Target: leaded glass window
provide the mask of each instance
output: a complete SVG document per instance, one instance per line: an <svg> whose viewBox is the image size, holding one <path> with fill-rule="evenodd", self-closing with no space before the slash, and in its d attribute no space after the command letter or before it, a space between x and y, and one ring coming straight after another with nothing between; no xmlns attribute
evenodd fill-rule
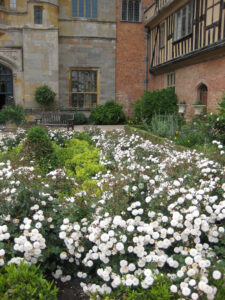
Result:
<svg viewBox="0 0 225 300"><path fill-rule="evenodd" d="M42 24L42 14L43 10L42 7L36 6L38 7L34 7L34 23L37 24Z"/></svg>
<svg viewBox="0 0 225 300"><path fill-rule="evenodd" d="M97 18L97 14L98 2L97 0L72 0L72 17L80 17L93 18Z"/></svg>
<svg viewBox="0 0 225 300"><path fill-rule="evenodd" d="M17 7L17 0L10 0L10 9L16 9Z"/></svg>
<svg viewBox="0 0 225 300"><path fill-rule="evenodd" d="M192 14L192 1L191 1L183 7L178 11L176 12L175 17L175 23L174 36L174 40L178 40L190 34L191 34L192 30L193 19Z"/></svg>
<svg viewBox="0 0 225 300"><path fill-rule="evenodd" d="M85 109L92 108L96 107L98 100L98 71L96 70L82 70L76 69L71 71L71 101L72 107L74 107L78 109Z"/></svg>
<svg viewBox="0 0 225 300"><path fill-rule="evenodd" d="M141 1L139 0L122 0L121 11L121 21L136 22L140 22L141 20Z"/></svg>

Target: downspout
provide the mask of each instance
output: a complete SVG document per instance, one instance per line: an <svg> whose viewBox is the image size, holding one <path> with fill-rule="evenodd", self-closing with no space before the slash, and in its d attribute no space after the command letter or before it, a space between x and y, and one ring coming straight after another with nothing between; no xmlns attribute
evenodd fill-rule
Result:
<svg viewBox="0 0 225 300"><path fill-rule="evenodd" d="M146 29L145 38L145 59L144 57L145 65L145 81L144 79L145 86L145 90L148 90L148 50L149 34L149 28Z"/></svg>

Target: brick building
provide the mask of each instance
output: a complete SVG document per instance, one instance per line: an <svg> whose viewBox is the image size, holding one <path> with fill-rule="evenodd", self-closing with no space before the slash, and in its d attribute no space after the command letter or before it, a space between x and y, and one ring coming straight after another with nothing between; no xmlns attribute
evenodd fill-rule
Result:
<svg viewBox="0 0 225 300"><path fill-rule="evenodd" d="M32 111L41 108L34 100L34 92L37 87L43 84L49 85L57 94L55 106L63 110L80 110L87 113L99 103L101 104L110 99L115 99L118 103L122 103L127 114L131 114L132 110L131 104L140 98L145 89L159 89L169 86L174 86L180 101L185 100L190 104L187 111L187 117L193 114L191 104L202 98L207 105L207 111L215 111L216 99L220 97L225 88L225 0L0 0L0 108L6 104L12 96L17 103Z"/></svg>
<svg viewBox="0 0 225 300"><path fill-rule="evenodd" d="M174 87L180 101L184 101L188 104L186 114L187 119L193 116L193 104L200 100L206 105L207 112L216 111L217 101L225 90L225 1L217 0L159 0L153 2L145 12L145 25L149 30L150 39L149 40L150 49L149 58L149 67L150 73L149 86L150 90L159 89L171 86Z"/></svg>
<svg viewBox="0 0 225 300"><path fill-rule="evenodd" d="M144 10L153 2L149 0L137 1L117 0L116 14L117 26L116 37L117 35L116 44L116 101L123 104L126 113L130 115L132 111L131 103L132 103L140 99L141 94L148 89L148 79L149 75L147 58L148 54L148 33L144 26Z"/></svg>

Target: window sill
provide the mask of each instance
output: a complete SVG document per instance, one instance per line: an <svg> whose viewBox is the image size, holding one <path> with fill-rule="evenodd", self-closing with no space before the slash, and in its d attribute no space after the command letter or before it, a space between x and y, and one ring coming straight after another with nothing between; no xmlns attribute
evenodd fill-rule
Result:
<svg viewBox="0 0 225 300"><path fill-rule="evenodd" d="M75 20L84 21L95 21L99 19L96 17L97 18L93 17L73 17L72 15L72 20L77 21Z"/></svg>
<svg viewBox="0 0 225 300"><path fill-rule="evenodd" d="M143 24L142 23L142 21L132 21L124 20L120 20L120 22L129 23Z"/></svg>

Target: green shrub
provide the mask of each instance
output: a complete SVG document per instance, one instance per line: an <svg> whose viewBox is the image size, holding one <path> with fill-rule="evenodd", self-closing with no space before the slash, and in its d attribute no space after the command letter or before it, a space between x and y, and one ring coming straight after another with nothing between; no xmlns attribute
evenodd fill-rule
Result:
<svg viewBox="0 0 225 300"><path fill-rule="evenodd" d="M40 299L57 300L57 291L58 291L56 287L53 288L53 282L51 283L44 279L43 275L40 271L39 268L33 265L29 266L28 264L21 263L18 267L13 264L0 269L0 296L1 300L9 300L7 299L16 300L26 300L30 299L34 300L36 299L42 300Z"/></svg>
<svg viewBox="0 0 225 300"><path fill-rule="evenodd" d="M93 110L92 111L89 118L93 124L100 125L109 125L122 124L126 121L125 115L122 109L122 105L120 105L111 100L112 101L108 101L103 105L99 105Z"/></svg>
<svg viewBox="0 0 225 300"><path fill-rule="evenodd" d="M23 152L28 160L33 160L40 166L42 170L47 172L53 167L57 164L56 158L54 154L54 148L47 131L42 127L40 126L34 126L28 131L27 138L24 143L24 147Z"/></svg>
<svg viewBox="0 0 225 300"><path fill-rule="evenodd" d="M4 124L9 121L16 124L17 125L19 125L25 122L25 109L18 105L13 105L2 109L0 112L0 124Z"/></svg>
<svg viewBox="0 0 225 300"><path fill-rule="evenodd" d="M57 156L60 162L60 165L65 165L68 173L68 175L75 177L79 181L84 181L89 178L89 180L93 176L100 171L104 171L106 168L99 164L99 150L93 146L91 146L86 140L71 139L66 143L66 147L58 150Z"/></svg>
<svg viewBox="0 0 225 300"><path fill-rule="evenodd" d="M224 146L225 144L225 92L222 97L218 102L219 107L218 108L218 113L215 113L207 115L207 121L209 124L210 130L209 134L210 133L212 139L221 141L223 144Z"/></svg>
<svg viewBox="0 0 225 300"><path fill-rule="evenodd" d="M171 88L166 88L168 89L156 90L151 92L149 91L145 91L141 98L141 100L137 101L133 104L134 113L134 117L138 119L139 120L146 119L150 120L153 116L155 114L171 114L176 112L177 110L177 97L173 89Z"/></svg>
<svg viewBox="0 0 225 300"><path fill-rule="evenodd" d="M45 85L36 88L35 93L35 100L40 104L44 105L48 105L52 103L54 101L56 94L49 86Z"/></svg>
<svg viewBox="0 0 225 300"><path fill-rule="evenodd" d="M75 112L74 117L74 125L81 125L86 124L88 123L88 119L83 113L79 112Z"/></svg>

